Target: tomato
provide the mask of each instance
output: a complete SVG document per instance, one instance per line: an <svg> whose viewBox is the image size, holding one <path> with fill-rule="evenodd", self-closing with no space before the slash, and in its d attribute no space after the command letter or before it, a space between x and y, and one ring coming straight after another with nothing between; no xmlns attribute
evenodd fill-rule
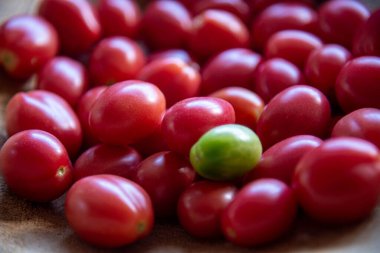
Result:
<svg viewBox="0 0 380 253"><path fill-rule="evenodd" d="M139 153L134 149L130 147L125 147L113 146L104 144L100 144L92 147L84 151L76 160L73 167L73 172L74 182L84 177L92 175L105 174L109 174L116 175L127 178L131 179L135 174L137 165L141 162L141 157Z"/></svg>
<svg viewBox="0 0 380 253"><path fill-rule="evenodd" d="M235 123L235 113L232 105L223 99L208 97L193 97L178 102L168 109L165 114L162 122L161 129L164 138L170 150L177 152L185 156L189 156L189 153L192 146L203 134L213 127L224 124Z"/></svg>
<svg viewBox="0 0 380 253"><path fill-rule="evenodd" d="M197 66L195 62L194 64L192 57L186 50L182 49L166 49L168 50L163 50L155 51L150 53L147 59L147 63L149 63L155 60L163 59L172 58L180 59L189 64L192 64L194 67Z"/></svg>
<svg viewBox="0 0 380 253"><path fill-rule="evenodd" d="M61 57L56 57L46 63L38 74L37 79L37 89L41 89L50 91L55 93L63 98L73 107L75 107L80 98L88 88L88 82L87 73L85 67L79 62L68 57L60 56Z"/></svg>
<svg viewBox="0 0 380 253"><path fill-rule="evenodd" d="M101 27L97 16L89 2L85 0L44 0L40 2L38 9L38 14L46 19L54 26L58 33L61 50L65 53L72 55L76 55L84 52L90 48L101 36Z"/></svg>
<svg viewBox="0 0 380 253"><path fill-rule="evenodd" d="M203 61L227 49L243 47L244 48L248 47L249 37L249 33L243 22L236 16L226 11L210 9L203 12L193 18L192 27L192 31L189 42L190 51L202 61Z"/></svg>
<svg viewBox="0 0 380 253"><path fill-rule="evenodd" d="M257 133L265 149L282 140L291 136L307 134L319 137L324 137L326 134L329 126L331 115L329 102L326 97L318 90L312 87L304 85L295 85L284 90L276 95L266 106L259 119L257 126Z"/></svg>
<svg viewBox="0 0 380 253"><path fill-rule="evenodd" d="M359 1L351 0L331 0L321 5L318 11L319 17L319 26L324 40L330 43L336 43L344 46L349 49L353 48L352 47L352 42L355 34L360 28L363 23L367 20L370 15L370 11L366 7L364 4Z"/></svg>
<svg viewBox="0 0 380 253"><path fill-rule="evenodd" d="M168 151L169 149L164 139L163 134L160 128L155 131L155 132L133 144L131 145L145 158L156 153L163 151Z"/></svg>
<svg viewBox="0 0 380 253"><path fill-rule="evenodd" d="M53 200L61 196L69 187L72 181L72 166L67 151L60 141L52 135L44 131L38 130L26 130L15 134L7 139L0 151L0 170L5 182L10 189L19 196L32 201L45 202Z"/></svg>
<svg viewBox="0 0 380 253"><path fill-rule="evenodd" d="M230 86L238 86L246 88L252 88L254 85L253 73L261 61L261 56L249 49L238 48L234 48L223 51L211 59L204 67L202 73L201 94L207 95L220 89Z"/></svg>
<svg viewBox="0 0 380 253"><path fill-rule="evenodd" d="M296 168L293 180L293 185L300 203L305 212L313 218L319 221L329 224L345 224L354 222L367 218L376 206L379 198L380 160L379 150L372 144L364 140L352 137L337 137L326 141L303 157L298 164Z"/></svg>
<svg viewBox="0 0 380 253"><path fill-rule="evenodd" d="M244 126L236 124L224 124L226 125L217 126L211 129L201 136L197 142L192 147L190 153L190 161L197 173L205 178L213 180L225 180L223 181L238 179L253 168L258 162L262 153L262 146L258 137L252 130Z"/></svg>
<svg viewBox="0 0 380 253"><path fill-rule="evenodd" d="M221 224L220 223L222 212L233 199L238 190L233 184L219 182L215 182L203 180L194 183L185 190L181 195L178 201L178 205L177 212L179 221L182 227L192 236L200 238L216 238L222 236Z"/></svg>
<svg viewBox="0 0 380 253"><path fill-rule="evenodd" d="M380 35L378 32L378 28L380 24L380 10L375 10L370 16L363 25L359 27L357 32L354 37L353 42L353 49L352 47L353 54L357 56L362 55L373 55L380 56Z"/></svg>
<svg viewBox="0 0 380 253"><path fill-rule="evenodd" d="M145 64L145 56L139 45L134 41L125 37L119 36L115 36L106 38L99 42L94 49L91 55L89 65L89 72L93 85L110 85L114 83L136 78L138 73Z"/></svg>
<svg viewBox="0 0 380 253"><path fill-rule="evenodd" d="M113 175L96 175L87 177L78 181L71 187L66 196L65 207L65 216L70 226L81 239L96 246L112 248L130 244L150 234L152 230L154 221L152 205L148 195L145 190L135 183L127 179Z"/></svg>
<svg viewBox="0 0 380 253"><path fill-rule="evenodd" d="M300 71L298 67L289 61L282 58L273 58L265 61L260 64L254 74L255 79L255 83L254 90L265 102L269 102L273 97L281 91L291 86L303 83L304 79L302 72Z"/></svg>
<svg viewBox="0 0 380 253"><path fill-rule="evenodd" d="M209 95L211 97L215 97L223 99L230 103L233 107L235 112L236 122L238 124L244 125L254 130L256 129L256 125L259 118L264 108L264 101L255 93L245 88L233 86L231 86L219 90Z"/></svg>
<svg viewBox="0 0 380 253"><path fill-rule="evenodd" d="M277 57L283 58L291 62L303 70L306 62L308 58L312 51L319 48L323 45L321 40L316 36L310 33L304 31L296 30L284 30L275 33L270 37L266 45L265 52L266 57L270 58Z"/></svg>
<svg viewBox="0 0 380 253"><path fill-rule="evenodd" d="M81 146L82 140L82 130L77 116L69 104L62 98L55 94L48 91L38 90L34 90L26 92L18 92L11 98L6 107L5 114L5 123L8 136L12 135L23 130L32 129L38 129L46 131L52 134L60 140L67 150L71 157L75 156Z"/></svg>
<svg viewBox="0 0 380 253"><path fill-rule="evenodd" d="M102 0L98 2L97 8L103 36L107 37L116 35L120 35L132 38L136 37L140 23L141 17L141 12L139 7L135 1L129 0L122 1L116 0Z"/></svg>
<svg viewBox="0 0 380 253"><path fill-rule="evenodd" d="M233 200L223 212L221 221L223 233L228 241L241 246L256 246L271 242L277 239L290 229L296 215L297 205L294 193L291 188L281 181L274 179L260 179L246 185L238 192Z"/></svg>
<svg viewBox="0 0 380 253"><path fill-rule="evenodd" d="M144 66L138 75L138 79L144 81L149 82L154 84L162 91L165 96L167 107L169 107L175 103L183 99L195 96L198 94L201 78L199 72L193 66L178 58L171 58L167 59L158 59Z"/></svg>
<svg viewBox="0 0 380 253"><path fill-rule="evenodd" d="M369 107L380 108L380 100L377 98L380 93L380 87L378 84L380 80L380 57L370 56L362 56L351 60L346 63L341 70L337 78L335 89L339 104L345 112L349 112L361 108Z"/></svg>
<svg viewBox="0 0 380 253"><path fill-rule="evenodd" d="M186 45L190 35L191 29L191 16L189 12L180 2L165 0L153 1L147 5L141 21L141 35L145 43L151 48L157 49L178 48L184 48Z"/></svg>
<svg viewBox="0 0 380 253"><path fill-rule="evenodd" d="M156 217L175 217L177 204L179 198L182 192L195 181L196 174L188 160L181 156L170 151L162 151L164 152L159 152L152 155L143 160L138 166L133 180L147 191L147 192L151 198Z"/></svg>
<svg viewBox="0 0 380 253"><path fill-rule="evenodd" d="M315 1L313 0L247 0L245 1L249 3L253 18L254 18L264 10L270 6L275 4L278 3L286 2L287 3L297 3L305 5L309 7L315 7Z"/></svg>
<svg viewBox="0 0 380 253"><path fill-rule="evenodd" d="M37 16L25 15L21 15L12 17L4 22L0 27L0 64L11 77L19 79L26 79L36 72L48 61L55 56L58 50L58 37L54 28L45 20Z"/></svg>
<svg viewBox="0 0 380 253"><path fill-rule="evenodd" d="M104 91L94 103L90 110L89 123L92 133L100 140L105 143L125 146L137 142L155 132L160 127L163 116L165 112L165 98L161 91L153 84L135 80L131 80L117 83L111 86Z"/></svg>
<svg viewBox="0 0 380 253"><path fill-rule="evenodd" d="M273 145L263 153L261 158L256 166L244 176L244 181L247 183L260 178L274 178L280 180L289 185L291 185L292 180L295 168L302 157L307 153L320 145L323 141L319 138L311 135L299 135L287 138Z"/></svg>

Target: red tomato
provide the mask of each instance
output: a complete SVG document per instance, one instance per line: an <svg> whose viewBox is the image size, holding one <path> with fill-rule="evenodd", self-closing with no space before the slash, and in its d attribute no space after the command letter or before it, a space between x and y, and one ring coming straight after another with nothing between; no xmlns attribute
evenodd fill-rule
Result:
<svg viewBox="0 0 380 253"><path fill-rule="evenodd" d="M341 137L328 140L304 156L298 164L296 168L293 180L293 185L301 206L310 216L319 221L329 224L342 224L355 222L369 216L378 203L379 196L380 164L380 154L378 149L373 144L361 139L350 137Z"/></svg>
<svg viewBox="0 0 380 253"><path fill-rule="evenodd" d="M65 204L65 214L68 222L71 227L78 235L82 239L96 246L107 247L117 247L130 244L148 235L152 231L154 219L152 206L148 195L145 190L135 183L127 179L113 175L95 175L83 178L75 183L70 189L67 194Z"/></svg>
<svg viewBox="0 0 380 253"><path fill-rule="evenodd" d="M277 57L283 58L291 62L303 70L306 62L309 56L312 51L319 48L323 45L321 40L316 36L310 33L304 31L296 30L284 30L275 33L270 37L268 41L265 49L265 53L266 57L270 58Z"/></svg>
<svg viewBox="0 0 380 253"><path fill-rule="evenodd" d="M318 90L312 87L304 85L295 85L280 92L267 104L259 119L257 126L257 133L265 149L282 140L291 136L307 134L314 135L320 137L324 137L328 129L330 121L330 106L326 97Z"/></svg>
<svg viewBox="0 0 380 253"><path fill-rule="evenodd" d="M227 206L233 199L238 190L233 184L219 182L205 181L198 181L189 186L181 195L178 201L177 215L181 225L191 236L202 238L213 238L220 237L222 234L221 226L220 222L222 213Z"/></svg>
<svg viewBox="0 0 380 253"><path fill-rule="evenodd" d="M108 36L119 35L126 36L132 38L136 37L138 30L140 24L141 14L139 7L135 1L129 0L100 0L97 7L99 19L102 29L103 36L110 37Z"/></svg>
<svg viewBox="0 0 380 253"><path fill-rule="evenodd" d="M296 3L303 4L310 7L314 7L315 5L315 1L313 0L244 0L249 3L253 18L254 18L264 10L270 6L275 4L278 3L284 3L282 2L291 3Z"/></svg>
<svg viewBox="0 0 380 253"><path fill-rule="evenodd" d="M180 59L189 64L192 64L195 68L196 64L197 63L194 63L192 58L189 53L185 50L181 49L169 49L165 50L155 51L149 54L147 61L147 63L149 63L153 61L158 60L170 58L173 58Z"/></svg>
<svg viewBox="0 0 380 253"><path fill-rule="evenodd" d="M82 130L78 118L73 110L67 102L62 98L50 92L41 90L33 90L35 91L21 92L14 95L7 104L5 112L5 123L8 136L12 135L23 130L32 129L38 129L46 131L52 134L60 140L67 150L71 157L75 155L81 146L82 138Z"/></svg>
<svg viewBox="0 0 380 253"><path fill-rule="evenodd" d="M361 108L369 107L380 108L380 101L379 97L380 93L380 88L379 84L380 80L380 57L370 56L363 56L351 60L343 66L337 78L335 89L339 104L345 112L349 112Z"/></svg>
<svg viewBox="0 0 380 253"><path fill-rule="evenodd" d="M73 54L75 55L83 52L87 50L100 38L101 32L101 27L97 16L89 2L85 0L42 0L39 5L38 14L45 18L54 26L58 33L61 49L64 53Z"/></svg>
<svg viewBox="0 0 380 253"><path fill-rule="evenodd" d="M104 91L94 103L90 110L89 121L92 133L100 140L105 143L125 146L137 142L155 132L160 127L162 118L165 112L165 98L161 91L153 84L135 80L131 80L117 83L111 86Z"/></svg>
<svg viewBox="0 0 380 253"><path fill-rule="evenodd" d="M183 99L195 96L198 94L201 78L199 72L193 66L178 58L169 58L165 59L158 59L144 66L138 75L138 79L155 84L163 93L165 95L167 107L169 107L175 103Z"/></svg>
<svg viewBox="0 0 380 253"><path fill-rule="evenodd" d="M157 49L177 48L181 48L185 47L189 38L191 30L191 16L187 9L179 2L166 0L162 0L160 1L153 1L147 6L141 21L141 34L144 41L151 48Z"/></svg>
<svg viewBox="0 0 380 253"><path fill-rule="evenodd" d="M145 64L145 56L139 45L134 41L125 37L119 36L105 38L99 42L92 53L89 64L89 72L93 85L110 85L114 83L131 79L135 79L138 73Z"/></svg>
<svg viewBox="0 0 380 253"><path fill-rule="evenodd" d="M291 184L295 168L302 157L307 153L317 147L322 143L322 140L317 137L310 135L299 135L287 138L275 144L264 152L258 164L245 176L244 181L247 183L260 178L274 178L280 180L289 185Z"/></svg>
<svg viewBox="0 0 380 253"><path fill-rule="evenodd" d="M207 10L194 17L192 25L192 32L189 43L190 47L190 51L202 60L204 60L223 51L231 48L248 47L249 33L247 29L240 19L234 15L226 11L211 9L213 10Z"/></svg>
<svg viewBox="0 0 380 253"><path fill-rule="evenodd" d="M319 17L319 27L322 34L321 34L325 41L331 43L336 43L344 46L349 49L353 48L352 47L352 43L355 33L359 30L361 25L367 20L370 15L370 11L366 7L364 4L359 1L353 0L331 0L321 5L318 11Z"/></svg>
<svg viewBox="0 0 380 253"><path fill-rule="evenodd" d="M171 150L179 153L185 156L189 156L189 152L193 144L206 132L217 125L235 123L235 113L231 104L223 99L208 97L193 97L180 101L167 110L162 122L161 129L164 138L168 146Z"/></svg>
<svg viewBox="0 0 380 253"><path fill-rule="evenodd" d="M137 165L141 162L141 157L138 152L134 149L130 147L122 147L114 146L103 144L99 144L88 149L81 154L77 159L74 164L73 172L74 182L84 177L92 175L105 174L109 174L116 175L127 178L132 178L135 174Z"/></svg>
<svg viewBox="0 0 380 253"><path fill-rule="evenodd" d="M0 162L1 174L11 191L22 197L32 201L45 202L53 200L61 196L69 187L72 181L72 166L69 157L65 148L57 138L47 132L39 130L26 130L15 134L7 139L0 151Z"/></svg>
<svg viewBox="0 0 380 253"><path fill-rule="evenodd" d="M37 16L23 15L15 16L7 20L0 27L0 67L3 67L8 74L13 78L24 79L28 78L37 71L48 61L55 56L58 50L58 37L54 28L45 20Z"/></svg>
<svg viewBox="0 0 380 253"><path fill-rule="evenodd" d="M88 85L87 73L85 67L79 62L67 57L62 56L54 58L44 65L44 66L38 74L37 79L37 89L41 89L50 91L55 93L63 98L73 107L75 107L80 98L84 93L87 89Z"/></svg>
<svg viewBox="0 0 380 253"><path fill-rule="evenodd" d="M181 156L169 151L164 151L152 155L142 161L138 166L133 181L135 182L145 189L151 198L156 217L175 217L177 204L179 198L182 192L194 181L196 174L188 160Z"/></svg>
<svg viewBox="0 0 380 253"><path fill-rule="evenodd" d="M230 86L217 91L209 95L211 97L215 97L223 99L230 103L233 107L235 112L236 122L238 124L244 125L254 130L256 129L257 122L264 108L264 101L255 93L245 88L239 87Z"/></svg>
<svg viewBox="0 0 380 253"><path fill-rule="evenodd" d="M373 55L380 56L380 34L378 31L380 24L380 9L375 11L371 15L361 27L359 27L357 32L354 37L352 50L354 55L358 56L359 55Z"/></svg>
<svg viewBox="0 0 380 253"><path fill-rule="evenodd" d="M237 245L244 246L255 246L268 243L282 236L285 232L289 230L296 215L297 205L295 197L291 188L281 181L274 179L260 179L246 185L238 192L233 200L224 211L222 217L222 229L226 239Z"/></svg>
<svg viewBox="0 0 380 253"><path fill-rule="evenodd" d="M167 146L162 133L162 132L160 128L153 133L134 144L132 146L145 158L156 153L169 150L168 146Z"/></svg>
<svg viewBox="0 0 380 253"><path fill-rule="evenodd" d="M255 85L254 90L265 102L269 102L273 97L281 91L291 86L303 83L304 80L302 72L298 69L296 65L282 58L273 58L267 60L260 64L254 74L255 80Z"/></svg>
<svg viewBox="0 0 380 253"><path fill-rule="evenodd" d="M237 48L226 50L213 57L204 67L202 73L201 94L207 95L220 89L230 86L238 86L246 88L252 88L254 85L253 73L261 60L261 56L249 49Z"/></svg>

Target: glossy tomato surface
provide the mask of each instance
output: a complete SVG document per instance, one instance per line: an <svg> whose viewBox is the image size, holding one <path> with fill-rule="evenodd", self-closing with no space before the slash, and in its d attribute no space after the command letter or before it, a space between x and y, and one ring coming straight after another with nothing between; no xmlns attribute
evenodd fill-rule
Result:
<svg viewBox="0 0 380 253"><path fill-rule="evenodd" d="M375 10L361 27L360 27L355 35L353 42L353 46L352 51L355 56L366 55L373 55L380 56L380 35L378 32L378 28L380 24L380 10Z"/></svg>

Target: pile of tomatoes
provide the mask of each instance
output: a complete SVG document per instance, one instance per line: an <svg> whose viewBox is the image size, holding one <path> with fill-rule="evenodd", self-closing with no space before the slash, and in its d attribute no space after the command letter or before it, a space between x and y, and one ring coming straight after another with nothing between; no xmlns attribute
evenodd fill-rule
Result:
<svg viewBox="0 0 380 253"><path fill-rule="evenodd" d="M5 122L8 138L0 152L0 171L10 190L22 198L38 202L51 201L65 194L65 214L70 227L84 240L100 247L117 247L129 244L150 234L156 218L175 218L190 235L201 238L225 238L236 245L255 246L272 242L290 230L300 211L323 224L338 225L361 221L372 213L378 202L380 190L380 11L371 11L360 2L352 0L334 0L318 3L311 0L176 0L138 2L127 0L41 0L35 15L25 14L9 18L0 26L0 66L10 78L25 80L35 75L34 89L20 91L10 98L5 111Z"/></svg>

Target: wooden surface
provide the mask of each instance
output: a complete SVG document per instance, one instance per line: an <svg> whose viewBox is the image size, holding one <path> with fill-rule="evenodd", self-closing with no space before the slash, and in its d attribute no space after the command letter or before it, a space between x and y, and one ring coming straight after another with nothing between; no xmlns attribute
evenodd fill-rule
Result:
<svg viewBox="0 0 380 253"><path fill-rule="evenodd" d="M192 238L177 225L176 221L158 221L151 236L132 245L117 249L111 252L152 252L156 253L189 252L216 252L220 253L229 252L334 252L354 253L359 252L367 253L380 251L380 205L371 217L358 224L342 228L329 228L323 227L305 218L298 220L291 231L282 240L262 248L247 249L236 247L223 240L205 241ZM54 202L42 205L21 200L9 192L0 175L0 253L35 252L109 252L103 249L95 248L79 240L68 226L64 217L63 210L64 196ZM18 84L5 78L3 73L0 73L0 146L6 139L3 122L4 107L10 96L22 87ZM36 0L0 0L0 22L17 13L31 12L36 5ZM379 1L371 1L373 6L380 6Z"/></svg>

